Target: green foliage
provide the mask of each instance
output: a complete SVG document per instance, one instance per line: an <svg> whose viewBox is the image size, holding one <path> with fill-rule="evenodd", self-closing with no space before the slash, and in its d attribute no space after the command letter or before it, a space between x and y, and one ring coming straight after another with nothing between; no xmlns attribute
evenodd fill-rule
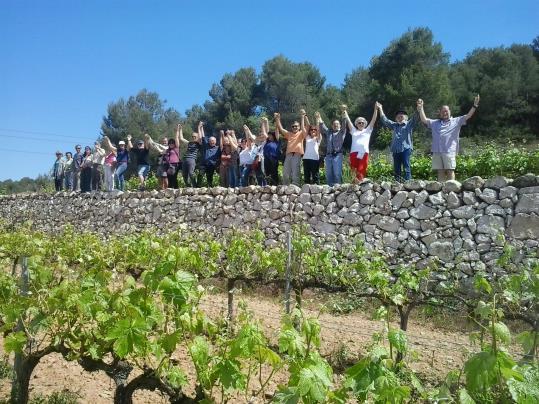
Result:
<svg viewBox="0 0 539 404"><path fill-rule="evenodd" d="M67 390L54 392L47 396L39 394L32 398L29 402L31 404L76 404L80 402L80 395L74 392Z"/></svg>

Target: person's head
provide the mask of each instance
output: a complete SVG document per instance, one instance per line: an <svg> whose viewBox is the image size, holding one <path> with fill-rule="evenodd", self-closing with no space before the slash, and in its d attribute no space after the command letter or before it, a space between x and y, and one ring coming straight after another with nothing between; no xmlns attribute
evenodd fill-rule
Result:
<svg viewBox="0 0 539 404"><path fill-rule="evenodd" d="M137 147L140 149L144 149L144 141L142 140L138 140L137 143Z"/></svg>
<svg viewBox="0 0 539 404"><path fill-rule="evenodd" d="M276 139L275 132L271 131L273 132L269 132L268 135L267 142L276 142Z"/></svg>
<svg viewBox="0 0 539 404"><path fill-rule="evenodd" d="M197 132L193 132L191 136L191 138L193 142L197 142L199 137L199 136Z"/></svg>
<svg viewBox="0 0 539 404"><path fill-rule="evenodd" d="M175 139L171 138L169 139L168 139L167 143L169 148L172 149L176 148L176 143Z"/></svg>
<svg viewBox="0 0 539 404"><path fill-rule="evenodd" d="M80 144L75 146L76 153L80 153L82 148Z"/></svg>
<svg viewBox="0 0 539 404"><path fill-rule="evenodd" d="M63 154L62 153L61 151L56 151L56 158L59 159L61 158Z"/></svg>
<svg viewBox="0 0 539 404"><path fill-rule="evenodd" d="M247 140L246 138L242 138L240 141L240 144L241 148L246 148L247 146Z"/></svg>
<svg viewBox="0 0 539 404"><path fill-rule="evenodd" d="M444 105L440 108L439 113L439 115L440 119L444 120L448 120L451 116L451 114L449 106L445 105Z"/></svg>
<svg viewBox="0 0 539 404"><path fill-rule="evenodd" d="M334 120L332 123L332 127L333 131L339 131L341 128L341 124L339 120Z"/></svg>
<svg viewBox="0 0 539 404"><path fill-rule="evenodd" d="M65 158L69 160L72 159L72 153L70 152L66 152L65 155L67 157Z"/></svg>
<svg viewBox="0 0 539 404"><path fill-rule="evenodd" d="M226 135L223 135L223 145L227 145L227 146L231 144L230 136Z"/></svg>
<svg viewBox="0 0 539 404"><path fill-rule="evenodd" d="M407 121L408 119L408 117L405 111L403 110L399 110L396 112L395 119L397 123L403 123Z"/></svg>
<svg viewBox="0 0 539 404"><path fill-rule="evenodd" d="M294 121L291 126L292 131L293 133L297 133L299 131L300 127L300 125L298 121Z"/></svg>
<svg viewBox="0 0 539 404"><path fill-rule="evenodd" d="M125 150L126 146L125 141L119 141L118 146L120 150Z"/></svg>
<svg viewBox="0 0 539 404"><path fill-rule="evenodd" d="M160 139L160 143L163 145L167 145L169 144L168 139L167 137L164 137Z"/></svg>
<svg viewBox="0 0 539 404"><path fill-rule="evenodd" d="M365 118L361 117L357 117L354 122L354 126L359 130L362 130L366 128L367 126L367 122Z"/></svg>
<svg viewBox="0 0 539 404"><path fill-rule="evenodd" d="M85 155L87 156L91 154L91 150L90 146L85 146L84 152L84 156Z"/></svg>
<svg viewBox="0 0 539 404"><path fill-rule="evenodd" d="M310 125L308 131L308 135L313 138L318 136L318 127L314 125Z"/></svg>
<svg viewBox="0 0 539 404"><path fill-rule="evenodd" d="M213 136L211 136L208 140L209 145L212 147L216 146L216 138Z"/></svg>

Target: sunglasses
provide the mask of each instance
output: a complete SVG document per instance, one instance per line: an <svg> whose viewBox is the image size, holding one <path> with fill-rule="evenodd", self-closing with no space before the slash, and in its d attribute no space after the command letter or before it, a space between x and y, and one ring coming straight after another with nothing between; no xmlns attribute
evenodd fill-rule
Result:
<svg viewBox="0 0 539 404"><path fill-rule="evenodd" d="M365 125L365 122L360 121L360 122L355 123L358 125Z"/></svg>
<svg viewBox="0 0 539 404"><path fill-rule="evenodd" d="M299 128L299 126L297 125L292 125L292 128Z"/></svg>

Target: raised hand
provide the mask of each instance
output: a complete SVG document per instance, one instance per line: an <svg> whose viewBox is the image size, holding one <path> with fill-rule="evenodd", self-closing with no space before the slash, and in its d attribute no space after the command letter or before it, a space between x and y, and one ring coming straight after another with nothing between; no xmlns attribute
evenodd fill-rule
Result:
<svg viewBox="0 0 539 404"><path fill-rule="evenodd" d="M249 131L249 127L245 124L243 126L243 130L245 131Z"/></svg>
<svg viewBox="0 0 539 404"><path fill-rule="evenodd" d="M348 108L346 104L341 104L340 107L342 112L347 111L347 107Z"/></svg>
<svg viewBox="0 0 539 404"><path fill-rule="evenodd" d="M268 122L268 118L267 117L263 117L260 119L264 122Z"/></svg>
<svg viewBox="0 0 539 404"><path fill-rule="evenodd" d="M220 136L224 136L225 134L224 130L220 130L219 134L220 132Z"/></svg>
<svg viewBox="0 0 539 404"><path fill-rule="evenodd" d="M417 102L417 108L418 110L423 109L423 104L424 104L422 99L418 99Z"/></svg>
<svg viewBox="0 0 539 404"><path fill-rule="evenodd" d="M480 96L481 95L477 94L474 99L474 104L472 104L476 107L478 107L480 100Z"/></svg>
<svg viewBox="0 0 539 404"><path fill-rule="evenodd" d="M305 109L300 109L300 115L306 115L306 113Z"/></svg>
<svg viewBox="0 0 539 404"><path fill-rule="evenodd" d="M131 135L127 135L127 140L130 141L132 140L132 136Z"/></svg>
<svg viewBox="0 0 539 404"><path fill-rule="evenodd" d="M177 124L177 130L179 130L177 131L182 130L182 124L180 123Z"/></svg>
<svg viewBox="0 0 539 404"><path fill-rule="evenodd" d="M280 119L280 113L276 112L274 114L274 119L276 120Z"/></svg>
<svg viewBox="0 0 539 404"><path fill-rule="evenodd" d="M382 104L377 101L375 103L375 108L378 109L382 109Z"/></svg>

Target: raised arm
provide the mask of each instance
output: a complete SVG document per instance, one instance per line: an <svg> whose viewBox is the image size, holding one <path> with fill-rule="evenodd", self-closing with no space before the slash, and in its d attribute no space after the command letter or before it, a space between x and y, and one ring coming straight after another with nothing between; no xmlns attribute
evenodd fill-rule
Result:
<svg viewBox="0 0 539 404"><path fill-rule="evenodd" d="M180 139L183 138L183 128L181 123L178 123L177 126L175 136L175 141L176 147L179 147L180 145Z"/></svg>
<svg viewBox="0 0 539 404"><path fill-rule="evenodd" d="M282 127L280 115L279 113L274 113L275 124L276 126L276 130L278 129L280 133L282 133L285 137L287 136L289 132Z"/></svg>
<svg viewBox="0 0 539 404"><path fill-rule="evenodd" d="M376 101L374 107L373 115L370 122L369 123L368 127L372 129L373 128L375 123L378 116L378 105L379 105L378 101Z"/></svg>
<svg viewBox="0 0 539 404"><path fill-rule="evenodd" d="M112 144L108 136L104 136L103 138L104 146L108 149L114 152L118 151L116 150L118 149L114 146Z"/></svg>
<svg viewBox="0 0 539 404"><path fill-rule="evenodd" d="M261 120L262 121L261 126L261 130L262 134L266 135L266 138L269 132L269 121L267 117L262 117Z"/></svg>
<svg viewBox="0 0 539 404"><path fill-rule="evenodd" d="M244 132L247 139L255 140L256 139L254 135L252 133L249 127L245 124L244 123L243 128Z"/></svg>
<svg viewBox="0 0 539 404"><path fill-rule="evenodd" d="M303 137L305 137L307 133L306 122L305 123L306 116L306 112L304 109L300 109L300 127Z"/></svg>
<svg viewBox="0 0 539 404"><path fill-rule="evenodd" d="M428 119L425 114L424 109L424 104L422 99L418 99L417 102L417 110L419 114L420 119L423 124L428 125Z"/></svg>
<svg viewBox="0 0 539 404"><path fill-rule="evenodd" d="M479 105L480 98L479 94L477 94L474 99L473 105L472 106L466 116L466 120L470 119L474 114Z"/></svg>
<svg viewBox="0 0 539 404"><path fill-rule="evenodd" d="M132 137L131 135L127 135L127 144L126 146L128 151L130 151L133 147L133 146L131 141Z"/></svg>
<svg viewBox="0 0 539 404"><path fill-rule="evenodd" d="M342 115L350 132L352 132L354 131L354 127L352 122L348 114L347 110L347 106L343 104L342 106L341 104L342 111Z"/></svg>
<svg viewBox="0 0 539 404"><path fill-rule="evenodd" d="M377 106L380 116L382 123L385 126L393 129L394 128L395 122L387 118L383 110L383 107L381 103L377 102Z"/></svg>
<svg viewBox="0 0 539 404"><path fill-rule="evenodd" d="M238 142L236 137L235 132L234 130L230 130L229 133L230 138L232 147L233 147L233 150L237 150L238 146Z"/></svg>
<svg viewBox="0 0 539 404"><path fill-rule="evenodd" d="M150 146L150 142L151 138L149 134L145 133L144 136L144 148L148 150L149 150Z"/></svg>
<svg viewBox="0 0 539 404"><path fill-rule="evenodd" d="M160 144L154 141L149 135L150 134L145 134L145 145L147 141L148 147L148 148L152 148L158 152L158 153L162 153L167 150L167 146Z"/></svg>
<svg viewBox="0 0 539 404"><path fill-rule="evenodd" d="M315 119L316 125L318 125L320 133L325 135L326 134L328 129L326 125L324 123L319 112L315 112Z"/></svg>
<svg viewBox="0 0 539 404"><path fill-rule="evenodd" d="M200 121L198 125L198 137L197 142L200 144L202 144L205 138L204 127L204 122Z"/></svg>
<svg viewBox="0 0 539 404"><path fill-rule="evenodd" d="M101 146L99 142L95 142L94 144L95 148L95 153L97 154L101 157L105 155L105 151Z"/></svg>

